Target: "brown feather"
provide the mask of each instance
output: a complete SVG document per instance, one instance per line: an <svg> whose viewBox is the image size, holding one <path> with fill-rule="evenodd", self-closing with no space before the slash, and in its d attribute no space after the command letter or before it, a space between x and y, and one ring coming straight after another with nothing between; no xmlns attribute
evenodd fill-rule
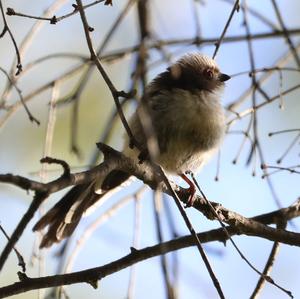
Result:
<svg viewBox="0 0 300 299"><path fill-rule="evenodd" d="M33 232L49 227L46 233L43 237L39 248L49 247L53 244L59 242L63 239L68 237L73 233L85 211L92 206L104 196L106 192L118 186L126 180L129 176L128 174L120 171L113 171L104 179L105 189L101 195L94 192L94 183L84 184L78 185L74 187L57 203L37 222L33 228Z"/></svg>

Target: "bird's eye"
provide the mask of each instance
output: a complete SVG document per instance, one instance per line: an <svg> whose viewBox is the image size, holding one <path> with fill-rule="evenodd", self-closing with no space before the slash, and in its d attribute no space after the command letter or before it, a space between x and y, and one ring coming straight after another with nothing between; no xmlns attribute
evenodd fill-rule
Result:
<svg viewBox="0 0 300 299"><path fill-rule="evenodd" d="M203 75L204 73L205 78L209 79L209 80L213 79L213 75L214 77L213 72L212 70L208 68L209 69L205 69Z"/></svg>

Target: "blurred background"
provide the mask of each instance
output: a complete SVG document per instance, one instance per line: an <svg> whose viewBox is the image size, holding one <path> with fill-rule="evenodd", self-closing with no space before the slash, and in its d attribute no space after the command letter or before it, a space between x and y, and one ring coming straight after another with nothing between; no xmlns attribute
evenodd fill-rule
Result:
<svg viewBox="0 0 300 299"><path fill-rule="evenodd" d="M4 109L0 109L0 172L18 174L37 180L49 181L62 173L57 166L42 168L39 161L45 154L67 161L75 172L89 168L97 157L96 142L101 141L109 123L110 134L105 141L114 148L121 149L124 132L120 120L110 121L116 107L109 90L97 70L93 70L78 97L73 97L88 66L81 68L71 76L62 76L83 63L89 54L79 14L76 14L53 25L48 21L41 21L38 29L22 54L23 73L17 78L17 84L27 102L31 113L41 122L40 127L30 121L21 104L11 113ZM248 139L239 151L250 121L250 116L238 120L231 125L221 150L220 160L216 157L202 170L197 179L208 198L247 217L258 215L291 205L299 196L299 174L282 171L269 175L269 180L262 178L261 156L256 153L247 164L252 145ZM221 35L233 6L231 0L196 1L148 0L148 23L150 35L146 43L148 47L147 76L148 81L185 53L196 51L212 56L215 48L214 44ZM153 193L149 188L144 188L137 200L132 197L112 216L96 228L80 249L67 270L76 271L105 264L128 254L134 241L138 249L159 243ZM101 54L104 67L117 89L126 91L131 90L137 52L132 50L139 42L140 29L136 1L113 1L113 6L106 6L101 3L85 10L90 25L94 30L91 34L95 47L102 44L117 18L127 9ZM287 57L281 67L288 67L297 71L274 71L261 85L269 98L299 84L299 68L283 35L277 37L275 32L281 28L271 1L248 0L246 13L251 34L256 69L276 67L281 57ZM299 117L300 113L299 90L295 90L257 110L258 136L265 165L276 166L279 158L283 167L299 166L299 140L297 131L268 136L270 132L300 128ZM135 265L134 296L128 294L131 269L125 269L100 281L97 291L87 284L72 285L63 289L70 298L166 298L165 288L160 258L156 257ZM65 257L59 257L61 245L42 252L37 251L38 236L30 230L39 216L35 216L17 244L18 249L27 261L27 276L52 275L66 267L70 254L76 250L77 242L92 223L126 196L133 194L144 186L137 181L104 203L91 215L82 220L67 247ZM223 100L224 108L237 101L251 86L249 50L245 36L244 15L241 9L233 17L225 37L238 37L224 40L217 54L216 59L222 71L234 76L227 84ZM239 256L230 243L224 244L216 242L204 246L227 298L249 298L259 278ZM177 298L219 298L196 248L192 247L167 255L172 280L176 279ZM0 184L0 223L10 235L32 201L32 194L6 184ZM295 298L299 298L300 248L282 245L271 273L272 278L281 286L291 291ZM8 6L23 14L41 16L48 7L54 7L49 16L62 16L72 11L72 1L1 1L5 11ZM163 196L159 214L164 240L170 240L174 232L179 235L187 235L188 231L172 199ZM244 254L259 270L263 269L273 244L267 240L237 235L234 239ZM277 0L286 29L297 29L290 37L296 48L300 41L299 0ZM5 16L18 46L30 32L37 20L17 16ZM9 73L15 61L15 52L10 36L6 34L0 41L0 67ZM12 252L0 276L1 287L18 281L16 256ZM197 232L218 228L218 223L209 221L193 209L186 209ZM0 71L0 90L7 107L19 103L18 93L14 89L6 96L7 77ZM273 286L267 283L261 294L261 298L283 298L288 296ZM252 106L252 96L249 92L234 112L242 112ZM41 298L51 292L47 289L45 293L34 291L11 298ZM44 211L51 207L66 191L51 195L43 207ZM124 108L128 117L135 108L135 101L129 101ZM296 218L287 228L298 232L300 223ZM6 245L6 238L0 234L0 249ZM257 91L257 102L261 103L267 100ZM227 111L228 121L236 118L236 114ZM45 85L44 92L30 95ZM195 45L195 37L206 42ZM50 105L54 94L58 105ZM135 84L135 88L141 93L140 84ZM267 73L259 72L257 80ZM288 153L283 155L295 140ZM36 258L41 255L41 262Z"/></svg>

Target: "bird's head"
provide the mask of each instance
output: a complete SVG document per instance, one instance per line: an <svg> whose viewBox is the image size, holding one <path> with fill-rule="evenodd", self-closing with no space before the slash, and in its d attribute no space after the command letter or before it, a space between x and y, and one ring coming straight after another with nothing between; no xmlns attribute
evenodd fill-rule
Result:
<svg viewBox="0 0 300 299"><path fill-rule="evenodd" d="M211 91L212 92L219 88L223 87L225 81L229 80L230 76L220 72L220 71L215 61L209 57L198 53L193 54L188 54L184 56L168 68L170 74L170 78L176 88L189 89L193 90L196 89Z"/></svg>

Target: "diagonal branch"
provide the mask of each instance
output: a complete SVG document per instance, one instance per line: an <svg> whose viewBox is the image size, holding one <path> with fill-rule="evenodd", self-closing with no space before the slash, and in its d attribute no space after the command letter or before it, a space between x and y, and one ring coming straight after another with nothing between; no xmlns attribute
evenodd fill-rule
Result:
<svg viewBox="0 0 300 299"><path fill-rule="evenodd" d="M105 161L99 165L90 170L78 173L72 174L65 173L57 179L46 183L37 182L20 176L16 176L9 174L4 174L0 175L0 182L12 184L26 190L30 190L35 191L35 197L28 210L21 220L2 253L0 257L0 269L2 268L9 254L19 239L25 228L44 199L51 194L72 185L86 183L103 176L104 177L114 169L118 169L136 176L153 189L159 189L168 194L174 196L174 191L176 198L180 194L180 200L186 204L189 194L187 190L164 178L159 181L157 180L158 176L157 169L153 169L149 164L145 172L146 166L134 163L134 161L126 157L121 153L103 144L98 144L100 150L104 153ZM248 235L256 235L269 240L282 242L291 245L300 246L300 234L280 229L276 229L268 226L265 224L276 223L283 221L287 221L300 215L300 200L289 208L279 210L267 215L258 216L254 218L246 218L239 214L222 207L219 203L212 202L208 205L199 195L195 200L193 207L206 216L209 220L217 220L216 216L211 212L210 204L214 207L221 218L223 222L233 227L240 233L242 232Z"/></svg>
<svg viewBox="0 0 300 299"><path fill-rule="evenodd" d="M91 55L91 59L94 63L107 85L110 90L119 114L120 118L132 144L141 150L141 146L138 144L133 135L123 112L119 99L119 97L130 98L132 97L132 94L117 90L102 66L95 50L94 49L90 34L91 27L89 26L81 0L76 0L80 14L83 26L88 47Z"/></svg>
<svg viewBox="0 0 300 299"><path fill-rule="evenodd" d="M67 285L84 282L89 284L96 288L98 280L117 272L134 264L140 262L149 258L162 255L172 251L181 249L192 246L195 246L195 241L193 236L187 236L181 237L173 240L139 250L133 249L131 253L119 259L100 267L92 268L85 270L66 274L35 278L31 278L27 277L19 282L0 288L0 298L4 298L21 293L36 289L54 287L63 285ZM199 240L203 243L218 241L224 242L227 238L227 237L222 228L200 233L198 235ZM239 234L242 232L233 227L228 227L228 231L230 235Z"/></svg>
<svg viewBox="0 0 300 299"><path fill-rule="evenodd" d="M238 13L239 9L239 0L236 0L234 4L228 19L226 23L222 33L220 37L216 43L215 44L215 50L212 57L213 59L215 58L221 44L224 38L228 28L230 24L232 19L235 12L236 10Z"/></svg>
<svg viewBox="0 0 300 299"><path fill-rule="evenodd" d="M52 17L42 17L31 15L26 14L17 12L13 9L11 8L7 8L7 15L12 16L17 16L27 18L34 19L42 21L49 21L51 25L52 24L55 24L78 13L77 5L73 4L73 11L62 16L58 17L57 18L54 14ZM83 9L86 9L100 3L106 1L104 0L97 0L83 6Z"/></svg>
<svg viewBox="0 0 300 299"><path fill-rule="evenodd" d="M290 48L290 50L293 55L295 60L298 67L299 69L300 67L300 59L295 47L290 37L289 32L286 27L284 23L283 19L277 4L276 0L272 0L272 4L276 14L278 20L283 31L284 35L285 38Z"/></svg>
<svg viewBox="0 0 300 299"><path fill-rule="evenodd" d="M0 0L0 8L4 25L4 27L2 33L0 34L0 38L2 38L6 33L6 31L9 35L13 43L17 57L17 64L16 66L17 70L16 75L19 75L22 71L22 66L20 54L16 41L7 23L5 16L4 9L2 4L2 0Z"/></svg>

